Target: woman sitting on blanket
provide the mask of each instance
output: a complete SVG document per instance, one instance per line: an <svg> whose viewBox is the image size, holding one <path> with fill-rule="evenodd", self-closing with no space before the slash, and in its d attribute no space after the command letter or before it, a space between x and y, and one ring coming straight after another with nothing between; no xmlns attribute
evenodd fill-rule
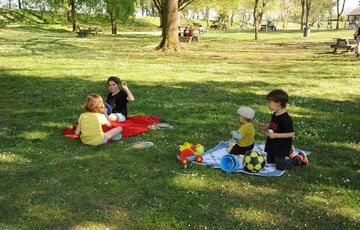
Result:
<svg viewBox="0 0 360 230"><path fill-rule="evenodd" d="M132 101L134 100L134 96L133 95L129 89L126 83L121 83L121 81L118 77L112 76L110 76L107 81L108 87L110 93L108 94L106 102L109 104L112 109L112 114L109 115L111 121L116 121L120 122L126 120L127 118L127 103Z"/></svg>
<svg viewBox="0 0 360 230"><path fill-rule="evenodd" d="M78 120L78 124L76 129L75 134L80 136L81 141L85 144L92 145L97 145L104 144L110 139L117 135L119 135L122 130L122 127L116 127L105 133L104 133L102 129L102 125L107 125L105 126L111 127L111 121L104 106L104 103L100 95L92 94L87 97L85 108L86 112L81 114Z"/></svg>
<svg viewBox="0 0 360 230"><path fill-rule="evenodd" d="M237 143L231 148L230 153L230 154L241 155L245 155L246 151L251 151L254 147L254 139L255 133L252 121L255 115L255 111L252 109L248 107L240 107L237 112L240 116L239 120L240 120L241 127L236 131L232 131L232 133L233 139L237 139Z"/></svg>

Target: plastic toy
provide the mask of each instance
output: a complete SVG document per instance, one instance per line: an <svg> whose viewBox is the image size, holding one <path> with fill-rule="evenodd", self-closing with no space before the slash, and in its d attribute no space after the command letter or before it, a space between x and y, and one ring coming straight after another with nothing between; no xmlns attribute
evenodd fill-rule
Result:
<svg viewBox="0 0 360 230"><path fill-rule="evenodd" d="M149 148L155 145L151 142L147 141L138 141L140 142L136 142L131 145L131 146L126 149L126 150L135 149L142 149Z"/></svg>
<svg viewBox="0 0 360 230"><path fill-rule="evenodd" d="M221 158L220 165L221 169L227 173L231 173L235 171L239 166L240 163L239 162L238 158L234 155L230 154L226 154Z"/></svg>
<svg viewBox="0 0 360 230"><path fill-rule="evenodd" d="M195 147L195 151L197 154L201 154L204 153L204 146L200 144L197 144Z"/></svg>
<svg viewBox="0 0 360 230"><path fill-rule="evenodd" d="M198 163L201 163L203 160L203 158L201 154L204 152L204 148L201 144L197 144L197 150L196 152L196 148L193 144L186 142L182 145L178 146L178 151L179 151L176 156L180 163L181 164L185 166L190 162L188 161L194 161Z"/></svg>
<svg viewBox="0 0 360 230"><path fill-rule="evenodd" d="M228 147L227 151L229 154L235 144L235 140L236 139L232 138L229 143L229 147Z"/></svg>
<svg viewBox="0 0 360 230"><path fill-rule="evenodd" d="M104 102L104 105L107 111L107 113L109 116L112 112L112 109L110 105L108 103Z"/></svg>
<svg viewBox="0 0 360 230"><path fill-rule="evenodd" d="M149 125L148 128L151 129L157 129L162 130L169 129L173 129L174 127L169 124L165 123L154 123L156 124Z"/></svg>

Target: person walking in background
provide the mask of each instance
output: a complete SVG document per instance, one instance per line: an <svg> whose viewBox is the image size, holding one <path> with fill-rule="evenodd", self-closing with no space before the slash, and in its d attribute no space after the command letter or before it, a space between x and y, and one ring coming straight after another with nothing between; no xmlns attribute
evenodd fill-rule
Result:
<svg viewBox="0 0 360 230"><path fill-rule="evenodd" d="M354 38L356 42L355 52L357 57L359 57L360 55L360 22L357 22L355 28Z"/></svg>

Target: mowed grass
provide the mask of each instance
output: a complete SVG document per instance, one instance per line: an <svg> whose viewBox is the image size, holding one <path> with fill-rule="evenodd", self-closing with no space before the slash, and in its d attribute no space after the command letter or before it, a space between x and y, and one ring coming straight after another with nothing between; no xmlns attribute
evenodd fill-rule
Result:
<svg viewBox="0 0 360 230"><path fill-rule="evenodd" d="M360 222L360 162L359 158L360 150L360 90L359 59L349 54L332 54L329 46L334 37L350 37L353 31L313 31L310 38L303 38L300 31L279 31L275 33L260 33L260 41L253 41L253 31L239 32L235 30L211 32L201 36L201 42L182 44L185 51L178 54L153 51L160 41L160 36L121 34L113 36L106 33L80 39L61 25L9 25L0 29L0 105L1 109L0 136L0 229L298 229L356 229ZM269 121L271 115L266 106L265 95L274 88L286 89L290 96L288 111L292 115L296 131L295 146L312 152L309 166L288 171L281 177L260 177L241 174L226 174L220 170L195 165L182 169L175 157L177 146L185 141L202 144L208 149L214 147L219 141L230 139L230 131L239 128L237 110L240 105L253 106L257 114L254 123ZM174 126L172 130L150 132L113 144L93 147L82 145L79 141L61 136L61 129L76 123L86 96L91 93L107 94L106 80L109 75L116 75L127 82L136 99L129 107L129 115L153 115ZM125 150L131 143L141 140L152 141L156 146L145 150ZM256 129L256 143L265 143L265 134Z"/></svg>

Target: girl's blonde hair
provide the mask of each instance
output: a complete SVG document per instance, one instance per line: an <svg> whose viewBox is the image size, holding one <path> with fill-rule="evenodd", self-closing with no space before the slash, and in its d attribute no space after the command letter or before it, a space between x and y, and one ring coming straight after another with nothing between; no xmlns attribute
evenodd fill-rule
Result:
<svg viewBox="0 0 360 230"><path fill-rule="evenodd" d="M106 110L101 96L97 94L90 94L87 98L87 100L84 106L85 110L89 112L91 112L104 113L105 111Z"/></svg>

